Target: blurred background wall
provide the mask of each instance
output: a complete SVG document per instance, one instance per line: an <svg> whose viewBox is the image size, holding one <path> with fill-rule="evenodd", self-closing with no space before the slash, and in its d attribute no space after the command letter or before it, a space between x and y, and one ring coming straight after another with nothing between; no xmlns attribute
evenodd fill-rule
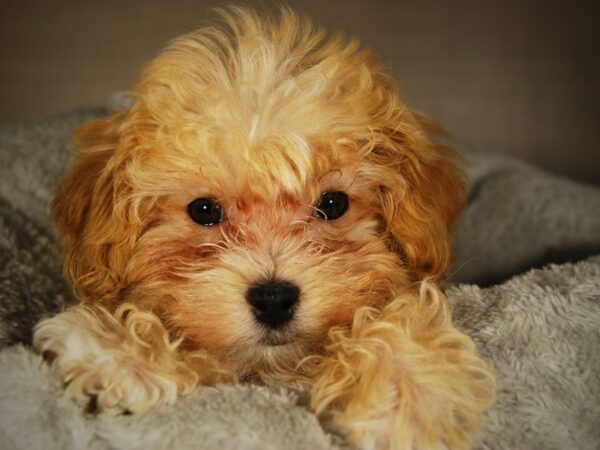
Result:
<svg viewBox="0 0 600 450"><path fill-rule="evenodd" d="M424 0L391 1L387 0L295 0L287 3L309 14L327 28L361 38L365 44L377 50L395 78L401 83L405 98L410 105L436 119L467 147L487 152L503 152L519 156L547 169L581 181L600 184L600 149L597 141L600 124L600 63L599 2ZM211 16L209 8L227 3L207 0L108 0L89 2L83 0L21 1L1 0L0 5L0 123L71 111L77 108L102 105L112 92L126 90L134 79L140 64L157 53L170 38L205 24ZM246 4L270 9L276 2L248 0Z"/></svg>

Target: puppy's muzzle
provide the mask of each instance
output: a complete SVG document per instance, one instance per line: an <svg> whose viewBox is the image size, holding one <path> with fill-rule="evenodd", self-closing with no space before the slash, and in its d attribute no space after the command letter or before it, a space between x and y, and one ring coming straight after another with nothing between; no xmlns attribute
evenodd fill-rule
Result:
<svg viewBox="0 0 600 450"><path fill-rule="evenodd" d="M300 289L295 285L289 282L276 280L271 280L264 282L255 284L250 287L247 292L246 298L251 307L256 318L259 322L272 328L276 328L291 320L294 314L295 308L299 299Z"/></svg>

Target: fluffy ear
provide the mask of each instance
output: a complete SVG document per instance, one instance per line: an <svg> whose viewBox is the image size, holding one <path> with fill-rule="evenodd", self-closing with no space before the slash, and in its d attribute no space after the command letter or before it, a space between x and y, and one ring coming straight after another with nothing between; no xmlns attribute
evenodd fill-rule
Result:
<svg viewBox="0 0 600 450"><path fill-rule="evenodd" d="M449 266L452 257L451 234L457 218L463 206L464 190L461 173L456 164L457 154L450 148L432 140L430 136L441 131L433 122L406 109L402 114L401 123L384 129L382 143L373 149L373 156L387 171L380 193L383 215L394 246L402 255L410 272L418 279L428 277L439 279Z"/></svg>
<svg viewBox="0 0 600 450"><path fill-rule="evenodd" d="M126 162L120 159L118 148L120 144L119 127L126 113L118 113L107 117L94 120L81 126L75 133L74 143L80 153L77 161L59 186L57 194L52 204L52 212L59 238L64 246L64 273L73 284L76 293L81 300L110 302L116 300L123 281L118 276L124 272L124 265L136 239L135 223L128 223L126 200L128 187L125 177Z"/></svg>

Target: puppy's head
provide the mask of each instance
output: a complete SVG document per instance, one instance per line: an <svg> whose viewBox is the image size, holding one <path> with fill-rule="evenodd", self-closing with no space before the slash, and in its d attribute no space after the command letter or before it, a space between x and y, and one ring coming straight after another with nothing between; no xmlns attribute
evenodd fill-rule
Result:
<svg viewBox="0 0 600 450"><path fill-rule="evenodd" d="M82 300L113 305L124 300L155 310L191 346L232 353L246 366L263 362L275 365L301 356L309 348L322 341L330 327L350 323L356 309L366 305L381 307L402 289L425 277L440 278L450 261L450 230L460 208L462 188L449 150L429 139L426 124L402 103L396 88L371 53L337 37L329 38L293 13L284 9L276 20L261 20L252 12L236 9L223 13L224 26L206 28L177 39L147 67L133 92L134 104L129 110L90 122L77 131L75 143L82 155L61 185L52 210L64 244L66 272Z"/></svg>

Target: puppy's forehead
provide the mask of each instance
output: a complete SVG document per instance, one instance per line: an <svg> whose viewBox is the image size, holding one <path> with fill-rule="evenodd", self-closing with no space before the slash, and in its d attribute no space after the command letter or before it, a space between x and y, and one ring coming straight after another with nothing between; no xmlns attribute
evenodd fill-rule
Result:
<svg viewBox="0 0 600 450"><path fill-rule="evenodd" d="M373 114L385 97L383 82L370 53L340 41L322 42L317 32L302 34L294 22L281 29L266 29L251 20L245 22L230 35L200 30L176 41L148 66L137 89L139 103L158 128L157 158L176 170L197 175L210 185L223 187L226 196L244 189L254 190L258 194L272 196L279 190L298 195L327 171L340 169L353 163L356 158L341 141L367 141L373 128Z"/></svg>
<svg viewBox="0 0 600 450"><path fill-rule="evenodd" d="M323 171L337 169L352 162L354 158L350 152L340 150L348 146L340 145L345 136L353 135L360 128L352 123L357 121L357 114L345 119L346 112L343 106L330 104L310 90L306 93L296 86L282 94L278 89L261 91L266 87L259 84L252 86L246 85L240 87L230 86L235 92L222 92L221 96L209 98L198 112L196 126L196 142L186 150L202 161L205 168L222 172L223 177L230 178L228 184L253 190L271 191L276 187L291 193L299 193L307 183L320 177Z"/></svg>
<svg viewBox="0 0 600 450"><path fill-rule="evenodd" d="M205 186L213 190L212 194L233 197L247 196L272 200L289 197L304 201L313 201L319 190L325 187L323 183L332 179L339 179L340 172L353 172L358 164L358 156L355 148L347 144L344 139L328 140L316 139L296 133L284 133L274 134L255 142L250 142L242 136L228 135L222 132L218 132L209 142L205 141L198 145L191 145L184 149L192 170L188 173L194 184Z"/></svg>
<svg viewBox="0 0 600 450"><path fill-rule="evenodd" d="M159 152L166 152L167 162L180 160L181 165L190 167L213 185L221 185L227 196L244 190L255 191L256 195L272 197L278 195L278 190L296 195L302 193L308 185L320 179L326 171L337 170L355 164L359 156L353 143L360 139L360 133L368 133L368 126L358 126L359 115L347 111L344 105L324 101L313 92L294 91L294 95L282 95L276 88L274 92L256 92L263 86L254 86L255 95L241 95L248 87L230 86L234 93L221 90L221 95L215 95L216 90L211 91L196 109L188 109L173 120L163 122ZM262 97L262 103L257 100L258 95ZM306 96L304 103L298 100Z"/></svg>

